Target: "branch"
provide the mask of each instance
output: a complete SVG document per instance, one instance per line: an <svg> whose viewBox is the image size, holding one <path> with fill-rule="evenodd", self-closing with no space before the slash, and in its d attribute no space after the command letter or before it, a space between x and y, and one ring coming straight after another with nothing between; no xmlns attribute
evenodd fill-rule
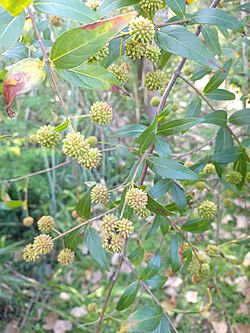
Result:
<svg viewBox="0 0 250 333"><path fill-rule="evenodd" d="M52 67L50 58L47 54L45 47L43 43L42 38L37 26L34 13L33 12L29 6L28 8L28 12L32 22L33 28L37 37L41 50L43 54L44 62L46 63L49 73L50 73L52 82L57 95L64 111L64 113L71 126L74 132L75 131L76 131L71 120L70 115L68 112L66 105L60 92L59 89L58 84L57 86L56 76Z"/></svg>

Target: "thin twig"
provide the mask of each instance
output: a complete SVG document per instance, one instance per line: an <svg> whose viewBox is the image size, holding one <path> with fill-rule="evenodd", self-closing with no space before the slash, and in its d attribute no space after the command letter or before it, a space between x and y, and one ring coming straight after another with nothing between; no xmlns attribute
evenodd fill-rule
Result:
<svg viewBox="0 0 250 333"><path fill-rule="evenodd" d="M185 19L181 20L168 22L161 24L156 25L156 28L159 28L167 26L178 25L182 25L190 22L192 20L188 19Z"/></svg>

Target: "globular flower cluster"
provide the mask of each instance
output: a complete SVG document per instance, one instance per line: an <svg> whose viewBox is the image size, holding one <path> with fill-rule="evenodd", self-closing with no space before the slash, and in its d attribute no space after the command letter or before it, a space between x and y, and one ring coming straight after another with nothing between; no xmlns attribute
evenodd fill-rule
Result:
<svg viewBox="0 0 250 333"><path fill-rule="evenodd" d="M146 49L145 45L142 44L137 42L137 41L133 39L129 39L126 44L125 47L125 51L127 56L132 59L134 60L138 60L144 57L145 53L146 53Z"/></svg>
<svg viewBox="0 0 250 333"><path fill-rule="evenodd" d="M29 244L24 248L23 253L23 259L27 262L33 262L38 260L40 256L39 255L36 250L33 244Z"/></svg>
<svg viewBox="0 0 250 333"><path fill-rule="evenodd" d="M208 278L210 274L210 269L209 262L208 258L204 255L199 253L195 255L193 252L191 263L190 261L189 269L188 267L190 273L193 275L193 281L197 283L199 283L203 280Z"/></svg>
<svg viewBox="0 0 250 333"><path fill-rule="evenodd" d="M23 221L23 225L27 227L31 227L29 226L33 225L34 221L34 218L30 216L28 216L24 218Z"/></svg>
<svg viewBox="0 0 250 333"><path fill-rule="evenodd" d="M91 136L87 138L86 138L85 142L91 146L91 147L95 147L97 145L98 141L96 137L95 136Z"/></svg>
<svg viewBox="0 0 250 333"><path fill-rule="evenodd" d="M40 235L39 235L34 238L34 242L33 245L35 250L38 255L42 255L50 253L53 249L54 248L54 244L51 236L50 236L46 234L42 234Z"/></svg>
<svg viewBox="0 0 250 333"><path fill-rule="evenodd" d="M69 133L63 141L63 145L62 150L65 155L69 157L76 158L78 158L91 147L90 146L86 139L78 132L78 133L71 132L73 133Z"/></svg>
<svg viewBox="0 0 250 333"><path fill-rule="evenodd" d="M198 208L198 213L200 217L201 218L205 220L211 220L215 218L217 212L217 208L216 204L211 201L207 200L206 200L202 202Z"/></svg>
<svg viewBox="0 0 250 333"><path fill-rule="evenodd" d="M112 118L112 108L108 103L104 102L100 101L102 102L96 102L91 106L90 117L92 121L100 125L103 125L111 122Z"/></svg>
<svg viewBox="0 0 250 333"><path fill-rule="evenodd" d="M49 216L44 216L40 218L37 223L39 231L46 233L49 233L53 231L55 227L55 221L53 217Z"/></svg>
<svg viewBox="0 0 250 333"><path fill-rule="evenodd" d="M60 27L62 24L62 18L59 16L51 16L50 19L50 24L55 27Z"/></svg>
<svg viewBox="0 0 250 333"><path fill-rule="evenodd" d="M142 10L147 13L154 12L163 8L165 4L166 3L162 0L141 0L140 3Z"/></svg>
<svg viewBox="0 0 250 333"><path fill-rule="evenodd" d="M153 107L158 107L160 105L160 101L161 101L159 97L158 96L154 96L154 98L153 96L150 102L150 105Z"/></svg>
<svg viewBox="0 0 250 333"><path fill-rule="evenodd" d="M250 172L247 172L245 177L245 181L246 183L250 183Z"/></svg>
<svg viewBox="0 0 250 333"><path fill-rule="evenodd" d="M152 22L148 19L142 16L137 16L129 25L129 32L133 39L139 43L144 44L150 43L153 41L155 33L154 26Z"/></svg>
<svg viewBox="0 0 250 333"><path fill-rule="evenodd" d="M102 155L101 151L97 148L90 148L78 159L79 163L84 167L88 169L96 168L99 166L101 159Z"/></svg>
<svg viewBox="0 0 250 333"><path fill-rule="evenodd" d="M100 51L91 58L89 60L90 63L95 62L100 62L105 58L108 56L109 52L109 44L107 43Z"/></svg>
<svg viewBox="0 0 250 333"><path fill-rule="evenodd" d="M161 53L161 51L159 47L158 46L150 45L146 48L145 56L150 62L155 63L156 63Z"/></svg>
<svg viewBox="0 0 250 333"><path fill-rule="evenodd" d="M37 142L42 146L40 147L49 148L54 148L59 142L61 138L61 136L58 132L54 132L54 127L50 125L44 125L37 131L36 136Z"/></svg>
<svg viewBox="0 0 250 333"><path fill-rule="evenodd" d="M130 65L126 63L124 63L120 65L112 64L108 69L109 71L114 74L114 75L117 79L119 81L123 84L127 83L128 79L129 81Z"/></svg>
<svg viewBox="0 0 250 333"><path fill-rule="evenodd" d="M99 7L101 3L101 0L89 0L86 2L86 6L87 6L92 9L96 11Z"/></svg>
<svg viewBox="0 0 250 333"><path fill-rule="evenodd" d="M65 248L60 251L57 258L58 262L63 266L67 266L74 262L75 256L75 252L68 248Z"/></svg>
<svg viewBox="0 0 250 333"><path fill-rule="evenodd" d="M146 208L142 208L140 209L134 209L135 212L137 216L141 217L142 218L148 218L146 217L150 216L150 211Z"/></svg>
<svg viewBox="0 0 250 333"><path fill-rule="evenodd" d="M206 182L202 181L197 181L199 182L196 182L195 186L197 190L201 190L200 191L205 189L206 187Z"/></svg>
<svg viewBox="0 0 250 333"><path fill-rule="evenodd" d="M131 234L134 230L133 223L129 220L124 218L119 220L115 215L111 214L104 216L102 225L102 229L103 229L105 233L103 239L103 247L107 252L112 253L120 252L122 249L125 239L131 235Z"/></svg>
<svg viewBox="0 0 250 333"><path fill-rule="evenodd" d="M125 197L125 200L128 206L133 209L137 210L141 210L146 208L148 200L147 193L144 191L140 189L136 188L132 188L128 190Z"/></svg>
<svg viewBox="0 0 250 333"><path fill-rule="evenodd" d="M225 174L225 178L228 183L236 185L240 184L243 178L242 174L240 172L232 170L228 170Z"/></svg>
<svg viewBox="0 0 250 333"><path fill-rule="evenodd" d="M216 171L215 166L211 163L210 163L206 164L206 165L200 174L201 176L210 175L216 173Z"/></svg>
<svg viewBox="0 0 250 333"><path fill-rule="evenodd" d="M148 90L153 91L160 90L158 89L164 88L164 87L166 83L166 76L164 72L159 70L152 72L148 72L145 77L145 86Z"/></svg>
<svg viewBox="0 0 250 333"><path fill-rule="evenodd" d="M209 244L206 248L206 253L211 257L213 257L217 255L219 251L217 246L215 245L210 244L210 246Z"/></svg>
<svg viewBox="0 0 250 333"><path fill-rule="evenodd" d="M109 198L109 194L108 190L105 186L101 184L98 184L94 186L91 191L91 201L95 203L104 204L106 204L108 202Z"/></svg>

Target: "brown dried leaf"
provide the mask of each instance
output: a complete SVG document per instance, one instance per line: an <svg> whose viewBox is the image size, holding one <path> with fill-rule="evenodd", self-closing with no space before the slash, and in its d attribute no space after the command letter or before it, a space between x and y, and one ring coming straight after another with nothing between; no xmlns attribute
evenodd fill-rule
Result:
<svg viewBox="0 0 250 333"><path fill-rule="evenodd" d="M47 330L53 330L56 322L58 318L58 314L51 312L50 312L46 318L45 317L46 322L43 326L44 329Z"/></svg>
<svg viewBox="0 0 250 333"><path fill-rule="evenodd" d="M10 324L9 322L5 328L4 333L19 333L20 331L18 327L18 321L13 320L12 322L11 320Z"/></svg>
<svg viewBox="0 0 250 333"><path fill-rule="evenodd" d="M216 333L227 333L228 327L226 323L227 322L211 322L212 325L215 332Z"/></svg>
<svg viewBox="0 0 250 333"><path fill-rule="evenodd" d="M57 320L53 329L54 333L65 333L67 331L71 331L73 326L71 322L67 320Z"/></svg>

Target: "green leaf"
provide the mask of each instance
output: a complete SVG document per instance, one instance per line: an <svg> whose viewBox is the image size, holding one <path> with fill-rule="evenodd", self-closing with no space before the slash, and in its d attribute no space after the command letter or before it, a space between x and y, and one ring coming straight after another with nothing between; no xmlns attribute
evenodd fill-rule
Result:
<svg viewBox="0 0 250 333"><path fill-rule="evenodd" d="M134 125L130 125L124 126L121 128L117 130L113 133L112 133L111 137L122 137L120 138L129 137L139 137L141 133L145 130L146 130L147 127L143 125L137 124L132 124Z"/></svg>
<svg viewBox="0 0 250 333"><path fill-rule="evenodd" d="M88 7L79 0L66 0L68 1L62 0L35 0L34 5L37 11L43 12L51 15L55 15L70 19L76 20L82 23L86 24L94 22L98 20L99 18L95 11L94 11Z"/></svg>
<svg viewBox="0 0 250 333"><path fill-rule="evenodd" d="M160 228L163 235L166 235L169 231L169 223L164 216L158 216L160 215L156 216L156 218L160 223Z"/></svg>
<svg viewBox="0 0 250 333"><path fill-rule="evenodd" d="M188 168L177 162L173 160L167 158L151 157L152 158L148 158L148 164L151 170L157 174L163 177L166 177L171 179L188 180L198 180L199 176Z"/></svg>
<svg viewBox="0 0 250 333"><path fill-rule="evenodd" d="M240 172L242 176L242 180L238 185L237 183L237 187L240 191L241 190L245 182L245 178L247 171L247 154L244 152L240 158L240 159L235 162L234 165L234 170Z"/></svg>
<svg viewBox="0 0 250 333"><path fill-rule="evenodd" d="M148 201L147 208L152 212L157 215L167 216L172 215L174 214L165 207L156 201L149 195L148 196Z"/></svg>
<svg viewBox="0 0 250 333"><path fill-rule="evenodd" d="M158 327L149 333L170 333L170 328L169 323L166 317L166 316L163 315L159 324L160 325L156 326Z"/></svg>
<svg viewBox="0 0 250 333"><path fill-rule="evenodd" d="M138 247L138 248L133 251L133 252L128 255L128 259L135 265L136 265L140 264L143 258L144 258L144 254L145 252L143 248L142 247Z"/></svg>
<svg viewBox="0 0 250 333"><path fill-rule="evenodd" d="M202 106L200 97L196 96L187 107L187 110L185 116L187 118L196 118L200 116L201 110L201 106Z"/></svg>
<svg viewBox="0 0 250 333"><path fill-rule="evenodd" d="M21 36L25 20L25 16L23 12L20 16L14 17L10 15L10 14L0 7L0 54L4 53L5 51L14 47L19 37Z"/></svg>
<svg viewBox="0 0 250 333"><path fill-rule="evenodd" d="M154 236L160 226L160 221L156 218L155 218L152 224L151 224L147 233L145 236L145 240L153 236L153 234Z"/></svg>
<svg viewBox="0 0 250 333"><path fill-rule="evenodd" d="M129 307L135 301L138 290L138 282L134 282L127 288L126 289L120 299L116 307L116 310L121 311Z"/></svg>
<svg viewBox="0 0 250 333"><path fill-rule="evenodd" d="M77 230L75 230L66 236L65 239L64 238L66 248L68 248L74 251L83 240L84 239L84 235L83 231Z"/></svg>
<svg viewBox="0 0 250 333"><path fill-rule="evenodd" d="M242 33L244 32L244 27L242 23L237 19L233 16L220 9L214 8L206 8L200 10L194 14L193 21L194 19L197 23L204 24L209 24L223 27L237 32Z"/></svg>
<svg viewBox="0 0 250 333"><path fill-rule="evenodd" d="M134 332L143 333L147 332L151 332L156 329L159 325L161 321L163 313L161 306L157 305L153 307L145 306L137 310L131 315L129 317L129 327L130 327L129 331Z"/></svg>
<svg viewBox="0 0 250 333"><path fill-rule="evenodd" d="M186 11L186 5L185 0L166 0L167 5L168 5L173 12L178 16L183 17L185 17Z"/></svg>
<svg viewBox="0 0 250 333"><path fill-rule="evenodd" d="M101 90L110 90L112 86L116 85L120 87L121 84L114 76L112 73L98 64L83 64L80 66L75 68L69 69L58 69L57 72L62 78L75 86L86 89Z"/></svg>
<svg viewBox="0 0 250 333"><path fill-rule="evenodd" d="M230 59L222 66L223 71L220 70L215 73L211 78L203 90L205 94L210 92L218 88L223 82L226 78L229 72L232 65L232 59Z"/></svg>
<svg viewBox="0 0 250 333"><path fill-rule="evenodd" d="M63 132L69 125L69 121L67 120L65 121L59 125L54 128L53 131L54 132Z"/></svg>
<svg viewBox="0 0 250 333"><path fill-rule="evenodd" d="M229 117L229 122L235 125L250 125L250 108L246 109L243 109L239 111L236 112Z"/></svg>
<svg viewBox="0 0 250 333"><path fill-rule="evenodd" d="M177 208L180 209L181 209L185 208L187 204L187 200L185 192L179 185L173 182L171 186L172 196Z"/></svg>
<svg viewBox="0 0 250 333"><path fill-rule="evenodd" d="M6 201L5 203L8 207L13 208L19 208L24 206L24 201L20 200L9 200L11 201Z"/></svg>
<svg viewBox="0 0 250 333"><path fill-rule="evenodd" d="M191 80L194 81L199 80L211 72L211 69L205 67L201 69L196 72L193 72L195 73L191 76Z"/></svg>
<svg viewBox="0 0 250 333"><path fill-rule="evenodd" d="M204 168L208 162L209 160L209 156L206 156L206 157L200 160L188 168L191 170L197 173L200 173Z"/></svg>
<svg viewBox="0 0 250 333"><path fill-rule="evenodd" d="M209 123L217 125L221 127L226 127L227 125L227 112L222 110L218 110L210 113L203 117L204 121L202 122L207 123Z"/></svg>
<svg viewBox="0 0 250 333"><path fill-rule="evenodd" d="M235 94L223 89L216 89L211 92L207 93L206 96L207 97L212 100L219 100L217 101L224 100L234 100L235 98Z"/></svg>
<svg viewBox="0 0 250 333"><path fill-rule="evenodd" d="M155 149L161 158L162 157L171 157L171 153L169 144L166 142L164 138L158 135L157 135L154 142Z"/></svg>
<svg viewBox="0 0 250 333"><path fill-rule="evenodd" d="M161 179L149 190L148 194L153 198L157 198L162 196L166 194L170 188L172 183L172 180L166 179Z"/></svg>
<svg viewBox="0 0 250 333"><path fill-rule="evenodd" d="M18 0L18 2L13 0L0 0L0 5L6 9L11 15L16 16L20 15L24 9L30 5L32 1L33 0Z"/></svg>
<svg viewBox="0 0 250 333"><path fill-rule="evenodd" d="M157 117L155 117L155 118L150 126L145 129L141 134L138 139L140 146L140 154L144 153L150 146L154 141L156 137L156 134L158 122Z"/></svg>
<svg viewBox="0 0 250 333"><path fill-rule="evenodd" d="M76 211L78 215L79 216L86 219L89 219L91 215L91 202L90 193L86 191L78 203L76 207Z"/></svg>
<svg viewBox="0 0 250 333"><path fill-rule="evenodd" d="M102 246L102 242L98 232L93 228L92 227L88 227L85 234L86 245L92 257L101 267L106 268L108 267L108 264L106 254Z"/></svg>
<svg viewBox="0 0 250 333"><path fill-rule="evenodd" d="M211 227L211 221L205 220L196 219L192 219L184 223L181 227L182 230L185 231L190 232L195 234L202 233L210 229Z"/></svg>
<svg viewBox="0 0 250 333"><path fill-rule="evenodd" d="M104 0L101 4L97 11L97 12L101 17L105 16L109 14L114 10L116 10L125 7L134 5L140 2L140 0Z"/></svg>
<svg viewBox="0 0 250 333"><path fill-rule="evenodd" d="M58 37L52 47L51 54L51 59L54 65L58 68L68 69L76 67L82 64L99 52L105 44L111 40L113 36L117 34L121 30L128 24L130 20L134 18L136 14L134 11L129 13L104 20L72 29L64 33Z"/></svg>
<svg viewBox="0 0 250 333"><path fill-rule="evenodd" d="M211 157L211 162L218 163L229 163L234 162L239 159L242 154L242 151L237 147L232 147L220 151L216 151Z"/></svg>
<svg viewBox="0 0 250 333"><path fill-rule="evenodd" d="M215 152L221 151L226 149L229 148L233 147L233 141L231 133L229 132L227 128L221 128L218 132L216 136L215 145Z"/></svg>
<svg viewBox="0 0 250 333"><path fill-rule="evenodd" d="M205 45L210 49L212 53L216 55L220 55L221 53L221 47L219 42L219 38L217 29L213 27L202 26L201 28L202 34L204 38Z"/></svg>
<svg viewBox="0 0 250 333"><path fill-rule="evenodd" d="M183 240L180 234L179 233L175 233L172 238L171 241L170 249L171 257L171 265L173 272L177 272L180 268L181 266L181 262L179 253L179 249L181 245L183 242Z"/></svg>
<svg viewBox="0 0 250 333"><path fill-rule="evenodd" d="M214 69L217 69L219 66L217 62L213 56L196 36L185 27L175 25L177 26L169 26L162 28L156 32L156 41L159 47L166 51L170 52L194 61L201 64Z"/></svg>
<svg viewBox="0 0 250 333"><path fill-rule="evenodd" d="M235 11L241 11L249 13L250 11L250 3L247 3L247 2L243 4L234 8Z"/></svg>
<svg viewBox="0 0 250 333"><path fill-rule="evenodd" d="M139 280L148 280L152 278L152 277L156 275L160 267L161 259L159 252L153 256L152 257L149 262L147 266L144 270L140 276Z"/></svg>
<svg viewBox="0 0 250 333"><path fill-rule="evenodd" d="M164 122L159 126L158 133L162 135L169 136L171 135L180 133L187 130L203 121L203 119L197 118L183 118L185 119L181 119L170 121L166 121Z"/></svg>

